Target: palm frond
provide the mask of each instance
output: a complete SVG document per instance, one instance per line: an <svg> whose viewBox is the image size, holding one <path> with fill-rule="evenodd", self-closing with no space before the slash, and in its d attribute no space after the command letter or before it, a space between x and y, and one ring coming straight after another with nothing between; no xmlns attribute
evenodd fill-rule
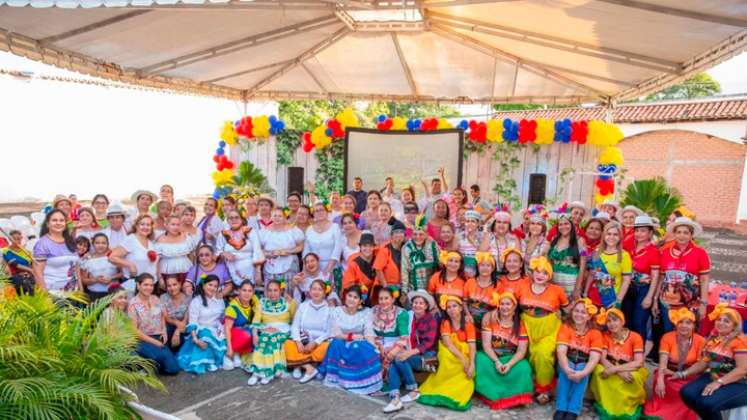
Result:
<svg viewBox="0 0 747 420"><path fill-rule="evenodd" d="M663 177L655 177L655 178L643 180L638 180L628 185L622 194L622 205L634 205L649 215L657 217L661 221L665 220L673 211L683 203L682 195L676 189L671 187Z"/></svg>

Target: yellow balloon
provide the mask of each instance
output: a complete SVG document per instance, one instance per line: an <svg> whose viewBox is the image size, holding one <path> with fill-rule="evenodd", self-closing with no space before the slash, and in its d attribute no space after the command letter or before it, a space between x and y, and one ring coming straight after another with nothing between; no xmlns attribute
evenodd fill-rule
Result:
<svg viewBox="0 0 747 420"><path fill-rule="evenodd" d="M454 128L452 124L447 120L443 118L440 118L438 121L437 129L449 129Z"/></svg>
<svg viewBox="0 0 747 420"><path fill-rule="evenodd" d="M392 125L391 129L394 130L407 130L407 126L406 125L407 121L405 118L397 116L392 119Z"/></svg>
<svg viewBox="0 0 747 420"><path fill-rule="evenodd" d="M224 124L223 129L221 133L220 138L224 141L229 145L233 145L238 141L238 136L235 130L233 121L225 121Z"/></svg>
<svg viewBox="0 0 747 420"><path fill-rule="evenodd" d="M537 130L536 128L537 137L534 144L551 145L554 140L555 128L555 124L553 120L545 119L540 118L536 120L537 124Z"/></svg>
<svg viewBox="0 0 747 420"><path fill-rule="evenodd" d="M610 146L605 148L599 156L598 163L604 165L615 164L618 168L622 168L624 161L622 151L618 147L614 146Z"/></svg>
<svg viewBox="0 0 747 420"><path fill-rule="evenodd" d="M332 139L326 135L325 130L326 132L326 126L320 125L313 130L311 134L311 141L317 149L321 149L327 146L331 143Z"/></svg>
<svg viewBox="0 0 747 420"><path fill-rule="evenodd" d="M349 107L344 109L344 110L337 114L336 118L338 122L340 122L342 128L344 131L347 127L351 127L355 128L360 126L359 121L352 108Z"/></svg>
<svg viewBox="0 0 747 420"><path fill-rule="evenodd" d="M595 195L595 201L598 205L608 200L613 200L614 198L614 194L602 195L598 192L596 192Z"/></svg>
<svg viewBox="0 0 747 420"><path fill-rule="evenodd" d="M265 138L269 137L270 124L268 115L262 115L253 118L252 121L253 126L252 131L252 136L255 138Z"/></svg>
<svg viewBox="0 0 747 420"><path fill-rule="evenodd" d="M228 185L233 183L233 170L229 169L225 169L221 171L214 171L212 174L212 178L216 186L221 186Z"/></svg>
<svg viewBox="0 0 747 420"><path fill-rule="evenodd" d="M487 121L486 126L486 137L488 141L496 143L503 143L503 138L502 136L503 132L503 128L502 121L492 119Z"/></svg>

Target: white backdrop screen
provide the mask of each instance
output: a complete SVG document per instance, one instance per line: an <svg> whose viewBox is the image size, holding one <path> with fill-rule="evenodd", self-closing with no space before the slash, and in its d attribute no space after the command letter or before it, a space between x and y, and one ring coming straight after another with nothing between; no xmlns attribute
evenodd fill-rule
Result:
<svg viewBox="0 0 747 420"><path fill-rule="evenodd" d="M363 181L365 190L384 188L385 177L392 176L398 189L414 183L418 189L422 178L429 184L431 179L438 177L438 168L445 167L446 177L450 187L461 185L462 142L460 130L449 130L421 133L397 132L380 132L376 130L348 129L346 143L346 190L351 189L354 177L360 177Z"/></svg>

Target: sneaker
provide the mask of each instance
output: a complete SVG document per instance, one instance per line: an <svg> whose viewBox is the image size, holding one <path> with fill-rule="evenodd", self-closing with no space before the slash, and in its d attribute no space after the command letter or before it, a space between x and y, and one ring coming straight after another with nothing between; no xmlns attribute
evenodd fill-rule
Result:
<svg viewBox="0 0 747 420"><path fill-rule="evenodd" d="M212 364L208 366L207 369L208 372L214 372L218 370L218 367L216 365Z"/></svg>
<svg viewBox="0 0 747 420"><path fill-rule="evenodd" d="M260 380L260 384L262 385L266 385L270 383L272 381L273 377L271 376L269 377L264 377Z"/></svg>
<svg viewBox="0 0 747 420"><path fill-rule="evenodd" d="M400 399L402 403L408 403L416 401L419 398L420 394L418 391L414 391L414 396L410 396L412 395L412 393L408 393L401 397L401 399Z"/></svg>
<svg viewBox="0 0 747 420"><path fill-rule="evenodd" d="M224 356L223 360L222 369L228 371L235 369L233 368L235 367L233 362L232 359L227 356Z"/></svg>
<svg viewBox="0 0 747 420"><path fill-rule="evenodd" d="M259 377L257 374L253 374L249 379L247 382L247 385L252 386L257 385L257 382L258 384L260 378Z"/></svg>
<svg viewBox="0 0 747 420"><path fill-rule="evenodd" d="M402 410L404 407L402 401L398 399L396 399L391 401L383 408L383 412L386 413L393 413Z"/></svg>
<svg viewBox="0 0 747 420"><path fill-rule="evenodd" d="M316 377L318 372L317 369L313 369L313 371L307 371L300 380L299 383L304 384L312 380Z"/></svg>
<svg viewBox="0 0 747 420"><path fill-rule="evenodd" d="M302 378L303 374L301 369L300 367L296 367L292 372L292 377L297 380Z"/></svg>
<svg viewBox="0 0 747 420"><path fill-rule="evenodd" d="M234 354L233 359L232 361L235 368L239 368L243 365L240 355L236 354Z"/></svg>

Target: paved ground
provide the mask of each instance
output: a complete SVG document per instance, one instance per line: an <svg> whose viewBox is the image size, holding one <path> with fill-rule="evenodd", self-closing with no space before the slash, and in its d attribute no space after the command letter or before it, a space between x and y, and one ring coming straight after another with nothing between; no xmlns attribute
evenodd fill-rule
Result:
<svg viewBox="0 0 747 420"><path fill-rule="evenodd" d="M320 420L331 419L396 419L400 420L421 419L552 419L552 408L535 404L525 408L501 411L492 411L475 399L471 410L464 413L424 406L414 403L407 405L404 411L386 416L381 410L387 401L385 397L371 397L359 396L342 391L325 387L318 381L303 385L290 378L275 380L269 386L246 386L247 374L237 369L229 372L221 371L200 376L182 373L175 377L167 377L162 380L171 393L166 395L155 392L137 392L142 403L185 420L292 419L300 418ZM587 403L581 419L596 419Z"/></svg>

